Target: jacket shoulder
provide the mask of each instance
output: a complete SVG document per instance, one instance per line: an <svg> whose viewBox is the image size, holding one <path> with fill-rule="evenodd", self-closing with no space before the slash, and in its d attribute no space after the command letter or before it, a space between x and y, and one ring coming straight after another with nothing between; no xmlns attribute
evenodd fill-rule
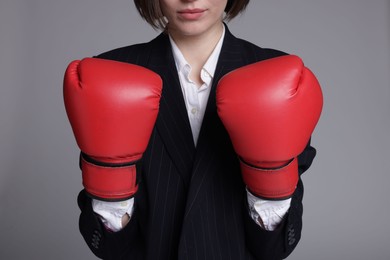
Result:
<svg viewBox="0 0 390 260"><path fill-rule="evenodd" d="M151 55L154 55L164 49L167 45L168 40L168 36L162 33L149 42L139 43L132 45L121 47L107 51L95 56L97 58L107 59L135 64L146 67L150 66L149 62L151 58Z"/></svg>
<svg viewBox="0 0 390 260"><path fill-rule="evenodd" d="M104 52L95 56L97 58L113 60L123 62L138 64L141 57L144 52L148 48L146 47L148 43L140 43L138 44L137 44L121 47Z"/></svg>
<svg viewBox="0 0 390 260"><path fill-rule="evenodd" d="M250 42L243 40L241 40L243 45L247 47L244 48L247 49L248 55L253 55L255 58L255 62L273 58L289 54L283 51L271 48L266 48L260 47Z"/></svg>
<svg viewBox="0 0 390 260"><path fill-rule="evenodd" d="M255 44L245 40L241 39L237 39L239 43L240 43L245 54L244 54L247 58L250 64L251 63L277 57L289 54L285 52L277 49L261 47Z"/></svg>

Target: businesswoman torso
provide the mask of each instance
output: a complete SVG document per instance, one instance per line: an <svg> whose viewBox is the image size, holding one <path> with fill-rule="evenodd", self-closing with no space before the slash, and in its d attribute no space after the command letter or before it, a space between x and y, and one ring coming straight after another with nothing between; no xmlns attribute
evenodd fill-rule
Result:
<svg viewBox="0 0 390 260"><path fill-rule="evenodd" d="M150 42L117 49L102 54L97 57L141 65L159 74L163 80L163 88L158 117L147 148L142 160L139 189L135 196L134 212L130 221L123 230L115 233L106 230L92 209L90 200L83 190L79 196L79 205L82 211L80 218L80 230L91 250L98 256L105 259L235 259L280 259L289 255L295 247L300 239L302 223L302 205L303 187L301 179L292 198L290 209L277 229L273 231L266 231L256 224L248 213L245 185L242 180L238 160L228 135L217 115L215 101L215 91L218 80L227 73L235 69L251 63L283 55L284 53L276 50L260 48L246 41L234 37L225 25L225 34L221 51L218 60L204 117L198 140L195 146L169 38L165 32ZM309 144L299 158L299 173L301 174L309 168L315 155L315 149Z"/></svg>

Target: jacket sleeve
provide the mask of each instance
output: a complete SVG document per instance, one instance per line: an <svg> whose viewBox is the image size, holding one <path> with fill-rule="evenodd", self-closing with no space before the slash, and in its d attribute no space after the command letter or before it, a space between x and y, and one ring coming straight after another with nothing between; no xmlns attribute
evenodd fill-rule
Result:
<svg viewBox="0 0 390 260"><path fill-rule="evenodd" d="M91 200L86 194L85 190L82 190L78 196L78 204L81 211L79 222L79 229L85 241L90 249L98 258L105 259L141 259L141 254L143 251L143 245L139 230L139 226L135 207L134 213L129 223L120 231L116 232L112 232L106 229L104 225L93 211L92 207Z"/></svg>
<svg viewBox="0 0 390 260"><path fill-rule="evenodd" d="M277 229L273 231L266 231L259 226L253 221L248 213L248 205L244 209L244 220L246 239L246 243L249 249L256 259L262 260L266 259L273 260L286 258L290 255L297 245L301 237L303 207L302 202L304 190L303 184L301 178L300 178L296 189L292 197L290 209ZM299 170L299 175L306 171L310 166L316 154L316 150L311 146L309 142L304 151L298 156Z"/></svg>

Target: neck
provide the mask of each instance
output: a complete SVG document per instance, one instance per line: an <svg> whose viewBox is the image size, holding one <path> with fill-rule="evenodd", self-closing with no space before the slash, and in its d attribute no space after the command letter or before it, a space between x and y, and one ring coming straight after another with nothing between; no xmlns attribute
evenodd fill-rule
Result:
<svg viewBox="0 0 390 260"><path fill-rule="evenodd" d="M202 67L205 63L217 44L222 34L224 25L221 22L221 24L200 35L187 36L179 35L175 35L175 32L171 33L171 36L187 61L192 67Z"/></svg>

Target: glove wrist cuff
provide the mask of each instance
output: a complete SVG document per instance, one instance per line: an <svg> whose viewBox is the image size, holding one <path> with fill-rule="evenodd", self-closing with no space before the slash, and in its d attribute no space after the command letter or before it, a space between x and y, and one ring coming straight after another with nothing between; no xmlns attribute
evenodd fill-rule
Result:
<svg viewBox="0 0 390 260"><path fill-rule="evenodd" d="M140 161L116 164L110 163L108 164L96 161L82 153L80 160L80 165L82 172L83 185L90 196L97 199L107 201L115 201L128 199L134 196L138 188L139 177L137 173L141 171L136 169L140 167Z"/></svg>
<svg viewBox="0 0 390 260"><path fill-rule="evenodd" d="M298 162L297 158L294 158L286 165L282 167L269 169L259 168L248 164L240 159L240 163L243 179L249 190L255 195L261 198L269 200L279 200L286 199L292 196L294 192L298 182Z"/></svg>

